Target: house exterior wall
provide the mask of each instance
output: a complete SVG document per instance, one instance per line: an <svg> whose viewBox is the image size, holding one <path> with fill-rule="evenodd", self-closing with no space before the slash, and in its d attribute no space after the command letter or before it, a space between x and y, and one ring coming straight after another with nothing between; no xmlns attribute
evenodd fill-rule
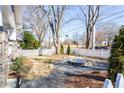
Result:
<svg viewBox="0 0 124 93"><path fill-rule="evenodd" d="M16 29L18 29L19 30L21 26L21 20L20 22L21 18L20 19L21 15L21 6L17 7L19 6L13 6L13 7L10 5L2 5L4 6L0 6L0 88L3 87L5 87L7 81L9 68L10 66L11 60L14 56L14 59L17 55L16 56L18 48L17 45L18 45L16 41ZM14 7L14 11L13 9Z"/></svg>

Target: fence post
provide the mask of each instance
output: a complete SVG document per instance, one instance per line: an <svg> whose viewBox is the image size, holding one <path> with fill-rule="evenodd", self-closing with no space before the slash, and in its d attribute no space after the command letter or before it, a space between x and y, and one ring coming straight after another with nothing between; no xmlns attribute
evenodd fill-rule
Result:
<svg viewBox="0 0 124 93"><path fill-rule="evenodd" d="M123 74L118 73L116 79L115 88L124 88L124 81Z"/></svg>
<svg viewBox="0 0 124 93"><path fill-rule="evenodd" d="M106 79L104 83L103 88L113 88L113 86L111 80L107 79Z"/></svg>
<svg viewBox="0 0 124 93"><path fill-rule="evenodd" d="M102 51L102 56L104 59L103 54L103 48Z"/></svg>

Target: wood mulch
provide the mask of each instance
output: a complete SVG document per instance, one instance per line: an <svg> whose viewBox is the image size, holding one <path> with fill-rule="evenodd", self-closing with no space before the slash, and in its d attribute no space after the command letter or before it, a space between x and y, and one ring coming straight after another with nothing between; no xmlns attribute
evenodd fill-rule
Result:
<svg viewBox="0 0 124 93"><path fill-rule="evenodd" d="M69 74L67 78L65 80L65 84L67 88L88 88L86 87L91 88L102 88L103 86L103 84L105 80L107 77L107 72L104 72L96 73L92 71L91 72L87 71L83 72L79 74Z"/></svg>

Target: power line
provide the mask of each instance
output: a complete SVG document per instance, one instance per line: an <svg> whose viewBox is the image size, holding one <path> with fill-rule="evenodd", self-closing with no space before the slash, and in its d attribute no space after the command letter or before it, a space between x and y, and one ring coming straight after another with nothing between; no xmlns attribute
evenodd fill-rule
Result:
<svg viewBox="0 0 124 93"><path fill-rule="evenodd" d="M122 12L115 13L103 18L97 21L100 21L105 19L108 19L109 17L111 17L111 16L113 17L113 16L119 15L119 14L124 13L124 11L121 11ZM75 30L77 31L77 30L79 28L79 29L82 28L82 26L81 27L75 28L76 29L70 30L65 33L71 33L71 32L75 32ZM119 18L123 17L124 15L123 16L119 16ZM83 29L80 29L83 30ZM114 15L112 16L112 15ZM111 20L113 20L111 19Z"/></svg>
<svg viewBox="0 0 124 93"><path fill-rule="evenodd" d="M77 32L77 29L82 29L79 31L85 30L80 28L82 28L82 26L80 27L78 27L72 30L70 30L64 33L68 33L73 34L71 33L75 32L75 29ZM119 14L124 13L124 11L119 12L114 14L110 14L112 15L115 16ZM110 16L111 17L110 15L106 17L102 18L104 19L97 20L100 21L106 19ZM122 16L117 17L120 18L124 16ZM113 19L111 19L111 20L112 20ZM110 20L109 19L109 21L110 21Z"/></svg>
<svg viewBox="0 0 124 93"><path fill-rule="evenodd" d="M123 20L121 19L119 20L115 20L113 21L118 22L121 21L119 22L124 21L124 18Z"/></svg>
<svg viewBox="0 0 124 93"><path fill-rule="evenodd" d="M116 19L116 18L121 18L121 17L124 17L124 15L122 15L118 17L117 15L124 13L124 11L117 12L117 13L111 14L109 16L106 16L106 17L102 18L97 21L101 21L110 18L109 22L111 20L115 19L114 20L118 20L118 19ZM74 28L73 30L69 30L70 31L64 32L64 33L72 34L75 33L75 30L76 32L80 32L86 28L84 28L85 26L84 27L81 26L81 27ZM116 17L116 18L112 18L112 17ZM84 28L84 29L81 28ZM117 10L117 9L116 9ZM117 17L116 16L117 16Z"/></svg>
<svg viewBox="0 0 124 93"><path fill-rule="evenodd" d="M86 29L84 28L85 29L76 30L76 32L74 31L70 33L67 34L73 34L77 32L80 32Z"/></svg>
<svg viewBox="0 0 124 93"><path fill-rule="evenodd" d="M102 10L102 13L107 11L106 10L109 10L110 8L112 11L113 12L121 8L118 8L114 6L108 8L106 8L104 10ZM111 13L108 13L111 14ZM110 11L109 12L110 12Z"/></svg>
<svg viewBox="0 0 124 93"><path fill-rule="evenodd" d="M108 20L105 21L111 21L120 20L118 19L124 17L124 15L120 15L122 16L118 16L116 17L111 19L111 18Z"/></svg>
<svg viewBox="0 0 124 93"><path fill-rule="evenodd" d="M76 32L74 31L78 32L82 32L80 31L85 30L85 27L84 29L76 30L78 29L74 30L70 31L71 32L67 32L65 33L72 34ZM124 17L124 15L120 16L119 17L119 18ZM114 20L112 19L108 21ZM116 18L114 21L117 20Z"/></svg>
<svg viewBox="0 0 124 93"><path fill-rule="evenodd" d="M86 29L84 28L80 28L82 29L74 30L73 30L69 32L65 32L65 33L72 34L76 32L80 32Z"/></svg>
<svg viewBox="0 0 124 93"><path fill-rule="evenodd" d="M75 28L71 30L65 31L69 33L82 28L85 28L81 26L76 28Z"/></svg>
<svg viewBox="0 0 124 93"><path fill-rule="evenodd" d="M80 27L75 28L72 30L67 31L64 33L71 33L75 32L75 29L77 31L79 29L84 30L80 28L82 28L82 26Z"/></svg>
<svg viewBox="0 0 124 93"><path fill-rule="evenodd" d="M111 14L110 15L105 17L98 20L99 21L110 18L111 17L118 15L122 13L124 13L124 9L123 11L117 13Z"/></svg>

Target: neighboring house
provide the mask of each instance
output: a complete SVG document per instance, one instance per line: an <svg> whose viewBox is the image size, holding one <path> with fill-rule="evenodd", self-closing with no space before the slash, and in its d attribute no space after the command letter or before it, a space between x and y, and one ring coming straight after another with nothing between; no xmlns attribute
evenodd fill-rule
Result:
<svg viewBox="0 0 124 93"><path fill-rule="evenodd" d="M107 41L103 41L102 44L102 46L107 46L108 42L107 44Z"/></svg>

